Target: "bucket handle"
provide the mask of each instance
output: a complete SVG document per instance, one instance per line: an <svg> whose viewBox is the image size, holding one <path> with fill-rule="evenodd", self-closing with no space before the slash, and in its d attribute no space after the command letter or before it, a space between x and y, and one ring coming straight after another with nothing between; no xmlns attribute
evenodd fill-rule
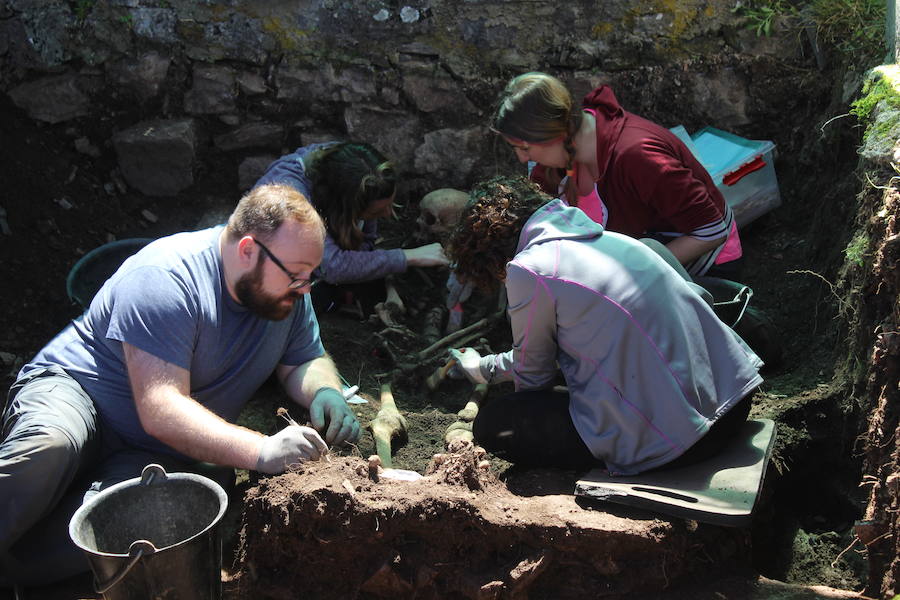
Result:
<svg viewBox="0 0 900 600"><path fill-rule="evenodd" d="M145 466L142 471L140 485L146 486L154 484L158 478L163 482L167 480L167 473L163 467L154 463L152 463Z"/></svg>
<svg viewBox="0 0 900 600"><path fill-rule="evenodd" d="M98 583L95 579L95 588L96 592L102 595L122 580L125 576L137 563L144 556L149 556L155 553L158 549L148 540L139 539L132 542L129 548L129 561L111 579L104 583ZM167 480L167 474L164 468L157 464L147 464L142 471L140 485L147 486L163 482Z"/></svg>
<svg viewBox="0 0 900 600"><path fill-rule="evenodd" d="M95 591L102 595L122 580L125 576L144 555L148 556L154 554L157 550L155 546L149 540L136 540L129 546L129 553L130 559L126 565L108 581L101 584L95 580Z"/></svg>
<svg viewBox="0 0 900 600"><path fill-rule="evenodd" d="M728 302L716 303L716 305L737 304L742 304L741 308L737 316L729 326L730 328L734 328L742 319L748 307L751 298L753 294L752 290L747 286L743 286L734 297L734 299Z"/></svg>

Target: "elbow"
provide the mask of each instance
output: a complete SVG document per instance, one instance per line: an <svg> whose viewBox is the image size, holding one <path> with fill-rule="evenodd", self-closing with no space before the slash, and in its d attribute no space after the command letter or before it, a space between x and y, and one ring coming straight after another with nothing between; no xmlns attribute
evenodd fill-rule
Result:
<svg viewBox="0 0 900 600"><path fill-rule="evenodd" d="M160 411L153 408L153 404L144 400L135 399L135 405L139 423L146 434L164 443L169 444L169 434L165 419L161 415Z"/></svg>
<svg viewBox="0 0 900 600"><path fill-rule="evenodd" d="M159 420L150 418L140 417L140 423L145 433L150 436L168 445L169 442L166 429Z"/></svg>
<svg viewBox="0 0 900 600"><path fill-rule="evenodd" d="M725 244L728 236L724 236L711 240L706 240L703 244L703 252L700 254L714 250L719 247Z"/></svg>

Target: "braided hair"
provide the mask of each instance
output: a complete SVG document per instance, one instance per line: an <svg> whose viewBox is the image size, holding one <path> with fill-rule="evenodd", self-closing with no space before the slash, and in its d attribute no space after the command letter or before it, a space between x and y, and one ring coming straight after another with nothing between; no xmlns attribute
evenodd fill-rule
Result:
<svg viewBox="0 0 900 600"><path fill-rule="evenodd" d="M573 140L582 125L583 113L574 103L571 94L560 80L548 74L540 72L528 72L514 78L507 84L499 99L492 123L492 130L506 137L532 143L546 143L561 139L568 158L565 173L551 167L546 167L545 179L553 185L558 185L564 173L569 176L563 193L569 206L577 206L577 186L575 181L574 164L575 151Z"/></svg>

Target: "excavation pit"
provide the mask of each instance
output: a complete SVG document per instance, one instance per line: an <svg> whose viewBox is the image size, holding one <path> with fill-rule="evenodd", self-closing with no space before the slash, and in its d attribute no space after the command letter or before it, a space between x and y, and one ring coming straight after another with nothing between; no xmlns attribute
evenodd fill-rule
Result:
<svg viewBox="0 0 900 600"><path fill-rule="evenodd" d="M295 598L299 590L311 598L540 598L633 597L671 588L714 566L719 571L739 566L747 554L744 531L700 524L691 521L659 519L647 513L577 501L571 494L575 473L556 471L527 471L500 483L493 470L480 468L478 451L468 444L460 451L443 455L441 464L431 463L424 478L414 482L368 478L368 462L356 457L335 457L329 462L307 463L292 472L260 481L246 496L239 557L241 568L228 587L228 598Z"/></svg>

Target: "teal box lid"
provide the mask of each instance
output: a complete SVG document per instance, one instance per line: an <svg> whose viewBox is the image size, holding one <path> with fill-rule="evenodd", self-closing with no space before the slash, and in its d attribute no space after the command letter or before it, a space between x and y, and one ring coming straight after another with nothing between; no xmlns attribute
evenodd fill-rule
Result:
<svg viewBox="0 0 900 600"><path fill-rule="evenodd" d="M739 169L743 166L774 150L774 142L763 140L751 140L711 127L705 127L691 136L693 143L692 150L709 173L717 185L722 184L723 177Z"/></svg>

